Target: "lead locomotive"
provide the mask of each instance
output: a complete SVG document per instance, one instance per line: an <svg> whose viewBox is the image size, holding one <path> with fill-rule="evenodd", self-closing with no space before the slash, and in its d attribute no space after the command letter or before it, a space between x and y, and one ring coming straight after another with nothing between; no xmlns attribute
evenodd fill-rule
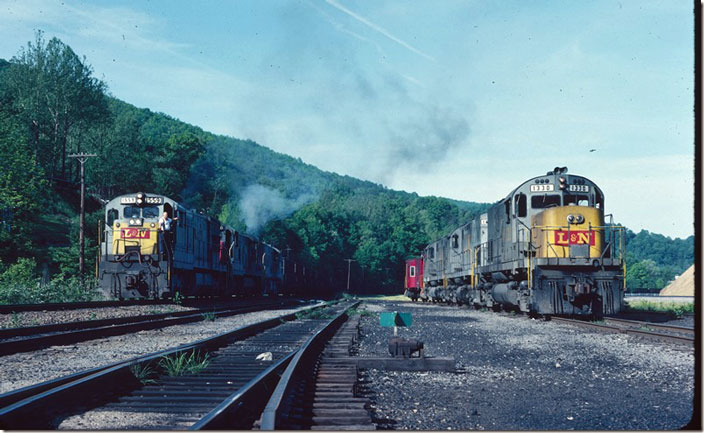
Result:
<svg viewBox="0 0 704 433"><path fill-rule="evenodd" d="M152 298L173 297L177 292L184 296L223 296L240 295L255 296L264 294L293 293L301 289L305 281L305 268L286 258L274 247L224 225L215 219L188 209L168 197L140 192L117 197L107 203L98 259L97 276L99 286L106 295L121 299L130 298ZM170 217L179 219L172 221L171 244L166 245L163 233L159 231L159 217L165 212Z"/></svg>
<svg viewBox="0 0 704 433"><path fill-rule="evenodd" d="M604 213L604 195L598 186L585 177L567 174L567 167L556 167L553 171L526 181L478 217L454 230L451 234L428 245L420 258L407 262L406 293L410 298L516 310L539 314L600 315L620 312L624 304L624 262L623 227L614 225L611 216ZM410 281L408 268L422 265L422 282Z"/></svg>

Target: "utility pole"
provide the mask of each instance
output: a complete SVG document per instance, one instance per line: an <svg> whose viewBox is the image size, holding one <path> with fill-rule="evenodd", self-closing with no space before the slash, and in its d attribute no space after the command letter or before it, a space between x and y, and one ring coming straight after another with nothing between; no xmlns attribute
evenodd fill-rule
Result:
<svg viewBox="0 0 704 433"><path fill-rule="evenodd" d="M82 286L84 283L84 224L85 210L84 206L85 188L85 177L84 164L87 158L98 156L95 154L77 153L79 154L71 154L67 156L70 158L76 158L80 163L80 178L81 182L80 205L80 219L79 242L80 247L79 268Z"/></svg>
<svg viewBox="0 0 704 433"><path fill-rule="evenodd" d="M348 262L348 266L347 285L347 292L349 292L350 278L350 272L351 262L355 261L357 260L349 259L343 259Z"/></svg>

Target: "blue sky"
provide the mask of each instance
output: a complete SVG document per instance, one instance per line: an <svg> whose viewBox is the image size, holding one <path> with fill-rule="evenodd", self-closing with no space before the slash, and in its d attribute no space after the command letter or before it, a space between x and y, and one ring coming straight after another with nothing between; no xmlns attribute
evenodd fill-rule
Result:
<svg viewBox="0 0 704 433"><path fill-rule="evenodd" d="M308 0L292 1L76 1L0 0L0 58L11 59L39 28L67 43L90 63L114 96L136 105L160 111L213 132L249 139L327 170L381 183L391 188L472 201L494 202L526 179L562 165L597 182L606 194L606 211L633 230L644 229L678 238L693 234L694 130L693 99L693 4L685 1L475 1L469 0L397 1Z"/></svg>

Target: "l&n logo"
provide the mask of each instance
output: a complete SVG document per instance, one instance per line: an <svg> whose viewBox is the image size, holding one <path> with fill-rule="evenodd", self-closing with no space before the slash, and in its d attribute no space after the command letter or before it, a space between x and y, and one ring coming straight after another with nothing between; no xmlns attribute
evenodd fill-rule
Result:
<svg viewBox="0 0 704 433"><path fill-rule="evenodd" d="M593 231L573 231L555 230L554 243L557 245L565 246L579 244L587 244L591 246L595 246L595 237Z"/></svg>
<svg viewBox="0 0 704 433"><path fill-rule="evenodd" d="M150 235L148 229L138 228L127 228L122 230L122 239L149 239Z"/></svg>

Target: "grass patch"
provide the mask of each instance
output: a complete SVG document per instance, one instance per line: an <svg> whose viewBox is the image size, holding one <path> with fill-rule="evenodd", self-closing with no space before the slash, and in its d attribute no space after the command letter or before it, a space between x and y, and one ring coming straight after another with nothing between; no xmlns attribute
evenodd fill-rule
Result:
<svg viewBox="0 0 704 433"><path fill-rule="evenodd" d="M136 364L129 368L131 373L139 380L142 385L146 385L156 383L156 381L152 378L156 376L156 371L147 364Z"/></svg>
<svg viewBox="0 0 704 433"><path fill-rule="evenodd" d="M163 357L160 359L158 364L168 376L181 376L187 374L197 374L208 366L210 362L209 353L202 354L198 351L192 351L190 352L182 352L176 355Z"/></svg>
<svg viewBox="0 0 704 433"><path fill-rule="evenodd" d="M177 291L176 293L175 291L173 298L172 297L172 302L176 305L177 305L181 306L184 298L182 294L181 293Z"/></svg>
<svg viewBox="0 0 704 433"><path fill-rule="evenodd" d="M203 318L203 320L211 321L211 322L215 321L216 317L215 313L213 312L203 312L205 313L201 313L201 315Z"/></svg>
<svg viewBox="0 0 704 433"><path fill-rule="evenodd" d="M686 313L694 313L694 306L693 302L652 301L648 300L633 300L631 301L626 301L626 311L635 312L647 312L668 313L680 318Z"/></svg>
<svg viewBox="0 0 704 433"><path fill-rule="evenodd" d="M296 312L296 319L330 319L334 317L334 312L330 311L323 307L324 308L313 309Z"/></svg>
<svg viewBox="0 0 704 433"><path fill-rule="evenodd" d="M359 315L362 317L365 317L374 316L375 314L365 309L360 309L354 308L347 311L348 316Z"/></svg>

